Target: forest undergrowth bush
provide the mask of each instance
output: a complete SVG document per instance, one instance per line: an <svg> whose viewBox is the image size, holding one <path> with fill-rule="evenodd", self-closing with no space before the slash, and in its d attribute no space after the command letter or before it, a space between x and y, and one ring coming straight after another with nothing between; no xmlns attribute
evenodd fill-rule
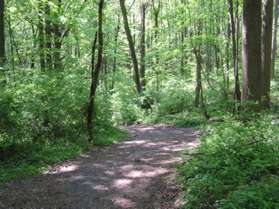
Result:
<svg viewBox="0 0 279 209"><path fill-rule="evenodd" d="M86 127L86 109L88 98L88 82L81 73L71 70L66 73L62 72L53 72L43 73L32 71L21 72L13 75L13 81L8 84L0 94L0 183L22 176L27 176L39 173L43 169L47 168L49 165L73 158L93 146L87 142ZM110 119L112 115L110 100L106 95L98 94L96 99L97 125L95 128L95 140L94 145L109 145L127 136L127 133L114 127Z"/></svg>
<svg viewBox="0 0 279 209"><path fill-rule="evenodd" d="M278 119L271 114L259 115L250 115L251 120L247 120L247 113L245 122L231 116L226 118L224 123L214 124L207 125L204 129L204 135L201 139L201 145L193 151L188 152L184 154L185 162L179 166L180 178L185 194L185 208L190 209L208 209L213 208L226 209L230 209L234 208L239 209L262 209L279 208L278 194L279 190L279 132Z"/></svg>

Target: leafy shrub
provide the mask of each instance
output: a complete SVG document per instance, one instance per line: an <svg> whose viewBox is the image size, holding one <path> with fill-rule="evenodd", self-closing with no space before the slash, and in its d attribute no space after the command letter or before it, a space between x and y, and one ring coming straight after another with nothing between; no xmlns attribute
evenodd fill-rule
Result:
<svg viewBox="0 0 279 209"><path fill-rule="evenodd" d="M5 91L4 92L0 92L0 134L2 129L2 131L9 129L9 128L14 126L15 122L12 116L12 113L14 109L13 104L13 100L12 96L9 92Z"/></svg>
<svg viewBox="0 0 279 209"><path fill-rule="evenodd" d="M278 127L271 125L271 118L267 116L265 117L255 116L258 120L244 123L231 118L227 119L225 123L213 126L207 130L208 134L202 140L201 146L196 149L191 159L186 160L184 164L179 168L181 176L181 181L185 190L186 208L191 209L224 208L276 208L267 206L273 206L278 204L274 196L268 190L278 191L279 159L279 142L278 138L279 134ZM278 182L273 185L269 182Z"/></svg>
<svg viewBox="0 0 279 209"><path fill-rule="evenodd" d="M165 115L170 115L180 113L186 110L193 109L193 97L189 92L189 90L183 81L179 82L175 79L171 79L171 80L167 82L159 94L158 105L158 113L160 116Z"/></svg>

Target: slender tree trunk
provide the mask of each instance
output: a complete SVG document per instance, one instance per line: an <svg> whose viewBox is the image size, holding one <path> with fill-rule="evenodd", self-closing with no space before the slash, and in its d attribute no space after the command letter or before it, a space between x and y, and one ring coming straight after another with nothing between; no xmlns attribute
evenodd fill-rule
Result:
<svg viewBox="0 0 279 209"><path fill-rule="evenodd" d="M196 70L196 79L195 96L195 107L199 107L200 105L201 94L202 82L202 62L200 54L199 49L195 48L194 49L193 51L196 59L196 65L197 63Z"/></svg>
<svg viewBox="0 0 279 209"><path fill-rule="evenodd" d="M15 59L14 50L13 35L12 30L10 17L7 18L8 28L9 38L10 42L9 45L10 43L11 58L12 70L15 71Z"/></svg>
<svg viewBox="0 0 279 209"><path fill-rule="evenodd" d="M97 62L94 70L94 53L96 46L96 34L92 49L92 79L91 84L89 101L88 106L88 110L87 123L88 131L89 141L93 141L94 137L93 132L93 127L94 123L93 122L96 116L94 115L96 114L95 107L95 98L96 92L98 85L99 75L102 67L103 55L103 14L104 0L99 0L98 19L98 53Z"/></svg>
<svg viewBox="0 0 279 209"><path fill-rule="evenodd" d="M242 97L243 101L252 101L260 103L261 97L261 77L262 61L261 44L262 18L261 16L262 4L261 0L244 0L243 5L243 93ZM256 108L251 108L256 110L258 108L254 107Z"/></svg>
<svg viewBox="0 0 279 209"><path fill-rule="evenodd" d="M227 30L227 35L228 41L226 43L226 72L224 72L224 87L226 96L226 98L229 90L230 82L230 55L229 57L230 53L230 45L229 41L231 38L231 26L230 21L228 21Z"/></svg>
<svg viewBox="0 0 279 209"><path fill-rule="evenodd" d="M46 66L45 63L45 40L44 27L43 10L43 6L44 8L43 2L40 1L42 0L38 0L39 6L39 19L38 23L39 37L39 50L40 62L41 70L44 71Z"/></svg>
<svg viewBox="0 0 279 209"><path fill-rule="evenodd" d="M4 16L5 4L4 0L0 0L0 67L2 67L4 65L5 61L5 31Z"/></svg>
<svg viewBox="0 0 279 209"><path fill-rule="evenodd" d="M279 10L279 0L275 0L274 18L274 24L273 35L272 52L272 72L271 77L274 78L275 76L275 65L277 53L277 36L278 26Z"/></svg>
<svg viewBox="0 0 279 209"><path fill-rule="evenodd" d="M113 70L112 68L113 72L112 85L112 89L114 89L115 81L115 76L117 65L117 59L118 43L118 39L120 28L120 18L118 14L118 19L116 28L115 33L114 41L115 43L114 51L113 62Z"/></svg>
<svg viewBox="0 0 279 209"><path fill-rule="evenodd" d="M141 94L142 90L142 87L140 79L140 74L139 69L138 62L136 54L135 47L131 33L129 26L128 18L127 15L127 11L125 5L125 0L119 0L123 18L124 27L128 41L130 50L131 58L132 58L133 66L134 70L136 87L138 94Z"/></svg>
<svg viewBox="0 0 279 209"><path fill-rule="evenodd" d="M141 54L140 67L140 73L143 87L144 87L146 83L145 78L145 51L146 47L145 42L145 28L146 28L145 24L146 8L146 4L143 2L142 1L141 8L141 33L140 50Z"/></svg>
<svg viewBox="0 0 279 209"><path fill-rule="evenodd" d="M154 15L154 27L155 31L154 38L154 43L156 44L158 43L159 31L159 17L161 6L161 1L159 0L157 6L155 5L155 1L153 0L151 1ZM156 51L155 58L155 66L154 64L155 69L154 69L156 76L156 91L159 91L160 85L159 73L160 74L158 67L159 61L159 56L157 52Z"/></svg>
<svg viewBox="0 0 279 209"><path fill-rule="evenodd" d="M200 51L200 49L194 48L193 50L196 60L197 65L196 70L196 87L195 92L196 90L195 101L195 105L197 108L200 107L203 114L206 119L208 120L210 117L207 111L204 99L202 83L202 57Z"/></svg>
<svg viewBox="0 0 279 209"><path fill-rule="evenodd" d="M35 30L34 25L31 26L32 30L32 34L33 44L32 42L33 46L32 45L33 49L35 49L37 45L36 40L36 34ZM31 53L30 64L30 68L33 69L35 68L35 55L32 51Z"/></svg>
<svg viewBox="0 0 279 209"><path fill-rule="evenodd" d="M231 30L232 46L233 58L234 76L234 98L238 101L242 100L241 99L241 96L239 80L239 76L238 61L237 42L236 28L233 5L233 0L228 0L229 8Z"/></svg>
<svg viewBox="0 0 279 209"><path fill-rule="evenodd" d="M60 12L61 14L62 0L57 0L57 5L58 9L57 10L56 19L54 25L54 52L53 56L54 62L54 68L57 69L61 69L62 67L61 55L62 43L62 32L59 17L58 19Z"/></svg>
<svg viewBox="0 0 279 209"><path fill-rule="evenodd" d="M46 68L49 69L47 70L52 69L52 46L51 42L52 38L51 29L51 25L50 6L48 2L46 2L45 7L45 44L46 62Z"/></svg>
<svg viewBox="0 0 279 209"><path fill-rule="evenodd" d="M269 107L270 103L270 85L271 77L272 57L272 41L273 11L273 0L266 0L264 1L263 18L263 34L262 39L263 43L262 52L263 61L262 74L262 78L261 82L262 88L262 103L264 107Z"/></svg>

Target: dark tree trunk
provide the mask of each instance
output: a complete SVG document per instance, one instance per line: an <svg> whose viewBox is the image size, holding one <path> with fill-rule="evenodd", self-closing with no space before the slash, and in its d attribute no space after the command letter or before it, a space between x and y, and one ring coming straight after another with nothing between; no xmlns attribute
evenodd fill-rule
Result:
<svg viewBox="0 0 279 209"><path fill-rule="evenodd" d="M196 78L195 95L195 107L199 107L200 105L201 94L202 84L202 63L201 56L199 50L199 49L194 48L194 53L196 60Z"/></svg>
<svg viewBox="0 0 279 209"><path fill-rule="evenodd" d="M45 9L45 44L46 62L46 68L49 69L47 70L52 69L52 46L51 42L52 38L51 29L51 21L50 10L50 6L48 2L46 2Z"/></svg>
<svg viewBox="0 0 279 209"><path fill-rule="evenodd" d="M97 35L96 33L95 38L92 49L92 79L91 84L89 101L88 106L88 110L87 123L88 131L89 141L93 141L94 137L93 132L93 127L94 123L93 122L96 116L94 115L96 114L95 107L95 98L96 92L98 85L99 75L102 67L103 55L103 14L104 0L100 0L99 2L98 17L98 53L97 62L94 70L94 57L96 45L96 39Z"/></svg>
<svg viewBox="0 0 279 209"><path fill-rule="evenodd" d="M269 107L270 101L270 86L271 76L272 56L272 41L273 11L273 0L266 0L264 1L263 18L263 34L262 38L263 42L262 52L263 62L261 83L262 87L262 103L264 107Z"/></svg>
<svg viewBox="0 0 279 209"><path fill-rule="evenodd" d="M5 62L5 32L4 15L4 11L5 5L4 0L0 0L0 66L3 66Z"/></svg>
<svg viewBox="0 0 279 209"><path fill-rule="evenodd" d="M155 30L155 42L157 41L159 34L159 15L161 7L161 3L160 0L159 0L157 8L154 1L155 0L152 0L152 4L154 16L154 20L155 26L154 24Z"/></svg>
<svg viewBox="0 0 279 209"><path fill-rule="evenodd" d="M140 78L140 74L139 69L138 62L136 54L135 47L131 33L129 26L129 25L126 8L125 5L125 0L119 0L123 18L124 27L128 41L130 50L130 52L133 64L134 72L135 76L135 80L137 92L139 94L141 94L142 90L142 88Z"/></svg>
<svg viewBox="0 0 279 209"><path fill-rule="evenodd" d="M251 101L255 102L260 103L261 97L261 73L262 65L261 40L262 22L261 13L262 7L261 9L262 4L261 0L244 0L243 5L243 92L242 97L243 101Z"/></svg>
<svg viewBox="0 0 279 209"><path fill-rule="evenodd" d="M231 40L231 26L230 21L228 21L227 30L227 35L228 41L226 43L226 72L224 69L224 90L225 88L224 92L226 97L227 97L227 94L229 90L230 82L230 55L229 57L230 53L230 47L229 40Z"/></svg>
<svg viewBox="0 0 279 209"><path fill-rule="evenodd" d="M35 30L34 25L31 26L32 30L32 34L33 44L33 48L35 49L37 44L36 43L36 34ZM30 68L33 69L35 68L35 54L32 52L30 60Z"/></svg>
<svg viewBox="0 0 279 209"><path fill-rule="evenodd" d="M58 10L56 15L56 19L54 25L54 52L53 56L54 62L54 68L57 69L61 69L62 67L61 57L62 39L62 30L59 18L59 14L61 13L62 1L63 0L58 0L57 3Z"/></svg>
<svg viewBox="0 0 279 209"><path fill-rule="evenodd" d="M142 81L142 83L143 87L144 87L146 83L145 78L145 51L146 47L145 42L145 30L146 26L145 25L146 9L146 5L143 1L142 3L141 8L141 33L140 50L141 54L140 69L140 73Z"/></svg>
<svg viewBox="0 0 279 209"><path fill-rule="evenodd" d="M271 75L273 79L275 75L275 64L277 53L277 36L278 26L279 10L279 0L275 0L274 18L274 26L273 35L272 52L272 73Z"/></svg>
<svg viewBox="0 0 279 209"><path fill-rule="evenodd" d="M242 100L241 99L241 96L239 80L239 76L238 61L237 41L236 27L234 13L233 0L228 0L229 8L231 31L232 45L233 59L234 77L234 98L238 101Z"/></svg>
<svg viewBox="0 0 279 209"><path fill-rule="evenodd" d="M204 99L202 83L202 56L200 50L201 49L195 48L193 50L196 60L197 65L196 68L196 86L195 93L196 91L195 100L195 105L198 109L199 106L203 114L207 121L210 117L207 111L207 110Z"/></svg>
<svg viewBox="0 0 279 209"><path fill-rule="evenodd" d="M118 18L117 25L115 31L115 35L114 39L115 45L114 51L113 62L113 70L112 68L113 72L112 85L112 89L114 89L115 80L115 76L117 65L117 59L118 43L118 39L120 28L120 18L118 14Z"/></svg>
<svg viewBox="0 0 279 209"><path fill-rule="evenodd" d="M159 31L159 15L161 7L161 1L159 0L157 7L154 0L152 0L152 5L154 16L154 27L155 31L154 38L154 43L156 44L158 43ZM154 69L156 76L156 91L159 91L160 85L160 80L159 76L160 72L158 71L159 57L158 53L156 51L155 58L155 62Z"/></svg>
<svg viewBox="0 0 279 209"><path fill-rule="evenodd" d="M43 2L40 1L42 0L38 0L39 2L39 19L38 23L39 37L39 50L40 62L41 70L44 71L45 69L45 47L45 41L44 26L43 11L44 7Z"/></svg>
<svg viewBox="0 0 279 209"><path fill-rule="evenodd" d="M9 40L10 44L9 42L10 46L11 56L10 60L11 58L12 69L14 72L15 68L15 60L14 49L13 36L13 32L12 30L10 17L7 18L8 28L9 38L10 42Z"/></svg>

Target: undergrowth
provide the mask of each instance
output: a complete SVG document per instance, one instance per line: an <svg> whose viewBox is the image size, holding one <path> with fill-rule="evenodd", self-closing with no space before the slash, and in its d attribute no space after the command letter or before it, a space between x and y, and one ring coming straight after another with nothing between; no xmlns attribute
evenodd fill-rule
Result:
<svg viewBox="0 0 279 209"><path fill-rule="evenodd" d="M184 158L185 160L183 164L179 166L180 178L185 194L185 209L213 209L217 208L222 209L264 209L279 208L279 202L278 198L279 188L279 133L278 118L271 114L265 115L254 115L249 118L244 121L241 115L241 119L233 117L226 117L224 122L207 125L204 129L204 135L201 139L201 145L193 151L185 153Z"/></svg>

